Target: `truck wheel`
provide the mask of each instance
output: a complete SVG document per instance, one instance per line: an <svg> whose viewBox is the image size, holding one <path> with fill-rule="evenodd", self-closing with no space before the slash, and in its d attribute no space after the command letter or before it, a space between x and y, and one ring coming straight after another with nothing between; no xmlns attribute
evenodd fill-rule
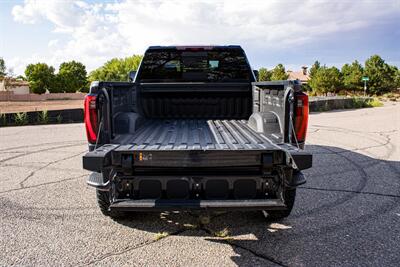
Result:
<svg viewBox="0 0 400 267"><path fill-rule="evenodd" d="M283 210L278 210L264 211L268 214L267 219L276 220L280 220L285 218L289 216L292 210L295 200L296 193L296 189L286 189L284 192L284 200L287 207L287 209Z"/></svg>
<svg viewBox="0 0 400 267"><path fill-rule="evenodd" d="M96 193L97 201L99 207L102 214L116 219L125 217L126 215L126 213L117 211L112 211L108 208L110 207L109 192L107 191L101 191L96 189Z"/></svg>

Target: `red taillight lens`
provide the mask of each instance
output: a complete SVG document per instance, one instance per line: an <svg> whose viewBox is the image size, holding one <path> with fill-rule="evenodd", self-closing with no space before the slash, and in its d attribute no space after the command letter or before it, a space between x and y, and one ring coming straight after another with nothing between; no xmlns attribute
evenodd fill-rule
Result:
<svg viewBox="0 0 400 267"><path fill-rule="evenodd" d="M87 95L85 98L84 105L84 119L86 130L87 138L90 144L91 143L96 143L97 138L98 126L97 117L96 100L96 96L91 95Z"/></svg>
<svg viewBox="0 0 400 267"><path fill-rule="evenodd" d="M303 143L305 141L308 123L309 106L308 95L307 95L303 93L299 93L297 94L296 95L296 104L297 104L295 112L295 129L297 140L299 143Z"/></svg>

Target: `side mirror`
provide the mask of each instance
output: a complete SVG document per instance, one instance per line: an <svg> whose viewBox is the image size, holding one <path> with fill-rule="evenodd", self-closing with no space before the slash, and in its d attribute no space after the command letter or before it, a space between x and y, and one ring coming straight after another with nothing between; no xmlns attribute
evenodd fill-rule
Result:
<svg viewBox="0 0 400 267"><path fill-rule="evenodd" d="M259 79L259 71L257 70L253 70L254 75L256 79L257 82Z"/></svg>
<svg viewBox="0 0 400 267"><path fill-rule="evenodd" d="M130 82L134 82L135 80L136 75L137 71L130 71L129 74L129 80Z"/></svg>

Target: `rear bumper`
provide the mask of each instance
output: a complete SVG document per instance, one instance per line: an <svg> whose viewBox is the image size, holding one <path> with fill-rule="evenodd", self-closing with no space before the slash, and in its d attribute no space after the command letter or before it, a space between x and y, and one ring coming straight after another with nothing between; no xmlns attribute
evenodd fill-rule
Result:
<svg viewBox="0 0 400 267"><path fill-rule="evenodd" d="M111 210L126 211L134 211L143 210L154 211L177 210L281 210L286 208L286 206L281 200L271 199L238 200L150 200L143 199L141 200L125 200L113 203L110 207Z"/></svg>
<svg viewBox="0 0 400 267"><path fill-rule="evenodd" d="M88 185L96 187L99 190L109 191L112 197L113 201L110 206L110 210L123 211L151 211L174 210L285 210L286 206L281 197L280 191L282 187L293 188L305 182L305 179L301 172L296 172L288 180L283 177L271 176L267 177L255 176L208 176L204 177L162 176L132 176L124 177L114 176L114 180L105 182L101 173L92 173L87 181Z"/></svg>
<svg viewBox="0 0 400 267"><path fill-rule="evenodd" d="M292 164L285 161L286 155L284 150L211 150L166 151L158 150L147 152L125 150L123 146L108 144L87 153L83 157L83 168L95 172L100 172L106 167L114 167L126 169L141 168L156 168L160 167L165 168L203 168L232 167L239 167L258 166L262 167L265 156L271 157L271 165ZM294 149L286 150L290 155L299 171L312 167L312 155L304 151Z"/></svg>

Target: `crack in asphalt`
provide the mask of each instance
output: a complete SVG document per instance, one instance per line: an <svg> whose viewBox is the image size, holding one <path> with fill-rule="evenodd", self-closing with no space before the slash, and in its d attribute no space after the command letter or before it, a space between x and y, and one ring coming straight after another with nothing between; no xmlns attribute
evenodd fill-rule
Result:
<svg viewBox="0 0 400 267"><path fill-rule="evenodd" d="M72 140L70 141L66 141L52 142L44 143L33 145L29 145L30 148L35 147L37 147L49 145L58 144L73 143L78 144L75 142L79 142L79 144L86 144L88 143L82 140ZM22 148L26 148L28 146L24 145L26 146L21 146L11 147L3 149L0 149L0 152L5 152L9 153L9 150L13 150ZM27 151L24 151L20 153L23 153ZM10 153L12 153L11 151Z"/></svg>
<svg viewBox="0 0 400 267"><path fill-rule="evenodd" d="M19 184L20 188L25 188L24 183L30 178L35 175L35 173L41 170L45 169L49 166L53 164L59 163L59 162L73 158L82 154L86 152L86 150L81 152L80 152L71 156L66 157L61 159L50 162L43 166L33 171L22 180Z"/></svg>
<svg viewBox="0 0 400 267"><path fill-rule="evenodd" d="M16 188L3 191L0 191L0 194L3 194L15 191L25 190L27 189L39 187L52 184L55 184L72 180L80 178L87 176L87 174L86 174L78 176L67 178L61 180L50 182L40 184L22 188Z"/></svg>
<svg viewBox="0 0 400 267"><path fill-rule="evenodd" d="M65 145L59 146L43 149L38 150L34 151L30 151L23 154L14 156L0 160L0 164L1 163L14 159L25 156L37 153L48 151L61 148L77 146L83 145L81 144L68 144L70 145Z"/></svg>
<svg viewBox="0 0 400 267"><path fill-rule="evenodd" d="M200 235L207 238L208 236L215 237L215 232L207 228L206 228L204 224L199 223L194 225L194 227L177 229L177 231L170 233L167 236L157 240L156 239L145 242L139 244L125 249L120 251L107 253L98 258L85 263L79 266L86 266L94 264L104 260L113 256L121 255L127 252L142 248L168 238L172 236L177 236L185 232L191 230L189 231L205 232L207 235ZM225 244L229 245L233 247L239 248L246 251L254 256L281 266L288 266L280 261L272 257L258 253L258 252L244 246L240 244L235 243L230 240L219 238L217 239ZM209 219L219 217L226 214L224 213L212 216L211 215ZM190 213L187 214L196 218L197 216Z"/></svg>
<svg viewBox="0 0 400 267"><path fill-rule="evenodd" d="M327 154L325 155L332 154L338 154L352 152L368 150L368 149L380 147L384 147L390 144L391 139L388 137L384 136L382 137L385 137L386 141L385 143L381 143L377 142L379 144L377 145L373 145L359 148L349 149L343 150L345 151L335 152L333 151L329 153L323 152L318 153L318 152L312 154Z"/></svg>
<svg viewBox="0 0 400 267"><path fill-rule="evenodd" d="M315 127L318 131L319 130L322 128L326 128L323 130L330 129L346 133L350 132L364 134L382 134L380 133L387 134L392 134L397 132L400 130L393 129L395 130L381 131L359 131L346 128L338 127L327 126L321 125L311 125L310 128L311 128Z"/></svg>
<svg viewBox="0 0 400 267"><path fill-rule="evenodd" d="M348 152L363 151L370 155L374 156L374 160L387 160L382 162L387 166L394 172L400 176L400 170L393 166L388 162L388 158L394 153L395 148L393 144L391 143L392 139L391 139L390 135L399 131L397 130L392 130L388 131L383 131L365 132L370 133L378 134L385 139L385 143L380 143L375 140L371 138L366 137L366 138L374 141L380 144L379 145L367 146L367 147L351 149L346 149L342 151L334 151L324 148L329 151L329 153L323 152L314 152L313 155L332 155L334 154L338 155L343 154ZM371 148L375 148L378 147L385 147L387 151L384 156L380 157L368 151L364 151ZM330 127L326 126L326 128L330 128L334 131L341 132L341 130L347 130L347 129L335 127ZM362 132L353 130L349 130L349 132L358 133L364 133ZM339 130L333 130L335 129L341 129ZM326 130L325 128L321 130Z"/></svg>
<svg viewBox="0 0 400 267"><path fill-rule="evenodd" d="M3 164L5 163L0 163L0 167L8 167L27 168L37 168L38 166L37 164L46 164L49 162L27 162L28 163L17 164L13 163L9 163ZM81 172L82 170L82 168L70 168L66 169L62 167L53 167L49 166L45 169L49 170L64 171L68 170L69 171Z"/></svg>
<svg viewBox="0 0 400 267"><path fill-rule="evenodd" d="M352 190L340 189L336 189L322 188L303 186L301 186L297 188L305 189L322 191L337 192L351 193L362 194L371 195L384 196L389 197L400 198L400 195L391 194L387 194L374 192L360 191Z"/></svg>
<svg viewBox="0 0 400 267"><path fill-rule="evenodd" d="M107 253L101 256L100 257L89 262L84 263L79 266L88 266L99 262L110 257L124 254L124 253L138 249L155 243L167 238L171 236L176 236L188 230L189 229L183 228L171 233L167 236L163 238L157 240L155 239L145 242L139 244L125 249L120 251Z"/></svg>
<svg viewBox="0 0 400 267"><path fill-rule="evenodd" d="M282 262L270 256L269 256L259 253L256 251L237 243L236 243L232 240L220 238L218 240L222 243L238 248L242 249L257 257L265 260L271 262L280 266L284 266L285 267L289 265L286 265ZM210 235L215 236L215 233L207 228L200 224L198 230L201 230L205 232Z"/></svg>
<svg viewBox="0 0 400 267"><path fill-rule="evenodd" d="M392 146L391 141L390 135L395 133L399 130L381 131L365 132L353 130L337 127L322 126L318 125L313 125L316 127L322 127L320 128L315 128L318 130L347 133L345 134L351 133L359 135L376 143L378 143L378 145L373 145L365 147L359 148L350 149L346 149L346 151L338 152L341 153L345 153L349 151L352 152L358 151L362 151L373 148L380 147L384 147L388 145ZM384 142L380 142L374 138L373 138L369 135L365 135L368 134L377 134L385 139ZM393 147L388 151L388 156L392 154ZM312 132L310 133L315 133L316 131ZM317 154L322 154L320 153L314 153ZM385 158L387 157L382 157Z"/></svg>

